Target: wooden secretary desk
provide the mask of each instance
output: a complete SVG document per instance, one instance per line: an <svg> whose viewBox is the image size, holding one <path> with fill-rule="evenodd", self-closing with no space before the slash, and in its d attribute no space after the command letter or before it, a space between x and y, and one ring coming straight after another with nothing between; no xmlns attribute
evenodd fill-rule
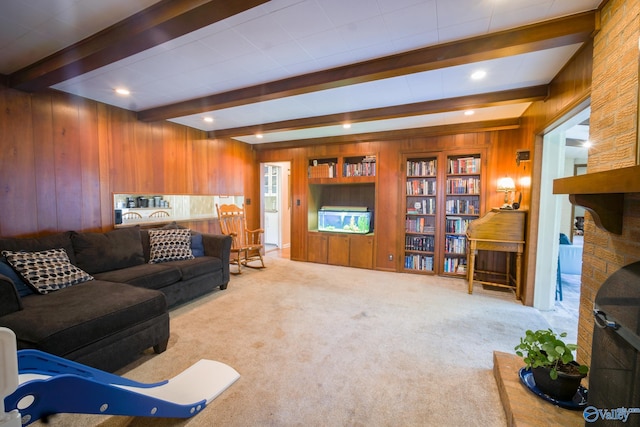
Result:
<svg viewBox="0 0 640 427"><path fill-rule="evenodd" d="M516 298L520 300L521 284L522 257L525 243L525 229L526 211L494 208L482 217L470 223L466 233L468 241L467 263L468 269L467 274L469 295L473 292L474 281L496 287L515 289ZM475 270L475 257L478 250L506 252L506 273L501 273ZM474 273L486 273L493 275L505 276L505 283L499 283L488 281L475 280ZM516 271L513 285L510 271L510 253L516 253Z"/></svg>

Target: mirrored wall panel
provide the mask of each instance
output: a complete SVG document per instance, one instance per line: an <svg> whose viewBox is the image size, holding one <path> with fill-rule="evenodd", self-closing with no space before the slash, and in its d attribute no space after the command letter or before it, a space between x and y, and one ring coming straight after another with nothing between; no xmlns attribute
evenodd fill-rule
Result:
<svg viewBox="0 0 640 427"><path fill-rule="evenodd" d="M130 225L144 225L158 223L189 221L208 220L217 218L216 205L233 204L240 206L244 203L244 196L232 195L191 195L169 194L133 194L115 193L113 198L115 226L120 227Z"/></svg>

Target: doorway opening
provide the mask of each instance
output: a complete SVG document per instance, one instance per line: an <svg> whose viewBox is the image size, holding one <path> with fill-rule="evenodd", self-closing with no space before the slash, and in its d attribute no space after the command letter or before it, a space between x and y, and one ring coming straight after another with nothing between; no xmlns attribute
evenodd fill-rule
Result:
<svg viewBox="0 0 640 427"><path fill-rule="evenodd" d="M582 266L582 256L584 209L578 206L573 206L566 195L553 195L553 179L585 173L588 156L590 107L583 107L544 134L543 141L538 232L535 275L534 307L540 310L547 319L553 329L567 332L569 341L576 342L578 322Z"/></svg>
<svg viewBox="0 0 640 427"><path fill-rule="evenodd" d="M265 252L276 251L286 251L290 248L291 242L290 236L291 232L291 201L290 190L291 186L290 177L290 173L291 167L290 162L271 162L261 164L261 186L262 190L261 195L261 212L262 226L264 233Z"/></svg>

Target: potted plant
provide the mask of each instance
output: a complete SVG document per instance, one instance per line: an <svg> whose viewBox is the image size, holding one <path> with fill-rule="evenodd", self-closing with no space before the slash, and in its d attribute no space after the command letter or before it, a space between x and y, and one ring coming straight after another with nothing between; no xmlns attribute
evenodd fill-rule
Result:
<svg viewBox="0 0 640 427"><path fill-rule="evenodd" d="M525 336L520 339L520 343L515 348L517 355L523 358L527 369L531 370L536 385L541 391L549 396L562 401L568 401L572 399L578 390L581 381L586 375L588 371L588 366L579 364L574 360L573 351L577 349L577 344L567 344L561 338L566 337L566 333L557 334L550 329L533 331L527 330Z"/></svg>

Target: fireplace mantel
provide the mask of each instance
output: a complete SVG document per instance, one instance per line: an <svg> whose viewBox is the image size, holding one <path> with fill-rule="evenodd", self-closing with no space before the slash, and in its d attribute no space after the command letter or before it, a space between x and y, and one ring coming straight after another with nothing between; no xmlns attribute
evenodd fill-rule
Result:
<svg viewBox="0 0 640 427"><path fill-rule="evenodd" d="M570 201L574 204L582 206L590 212L596 225L600 228L615 234L622 234L622 225L624 198L625 193L635 193L640 192L640 166L633 166L623 168L563 178L555 179L553 185L553 194L569 194Z"/></svg>

